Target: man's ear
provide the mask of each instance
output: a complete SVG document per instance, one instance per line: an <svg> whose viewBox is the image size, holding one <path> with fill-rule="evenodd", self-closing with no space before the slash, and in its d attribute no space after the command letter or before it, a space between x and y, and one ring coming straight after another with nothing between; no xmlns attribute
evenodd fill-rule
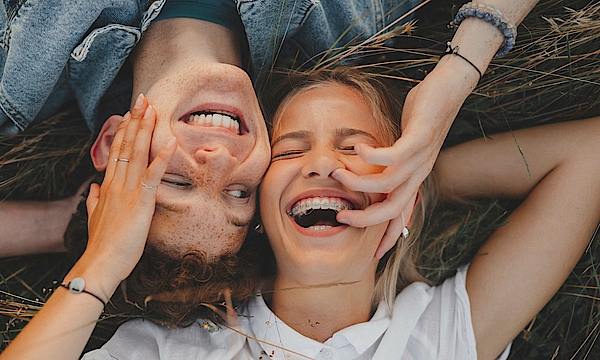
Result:
<svg viewBox="0 0 600 360"><path fill-rule="evenodd" d="M106 170L111 146L118 128L123 118L121 115L113 115L103 125L95 141L90 150L92 161L97 171L102 172Z"/></svg>

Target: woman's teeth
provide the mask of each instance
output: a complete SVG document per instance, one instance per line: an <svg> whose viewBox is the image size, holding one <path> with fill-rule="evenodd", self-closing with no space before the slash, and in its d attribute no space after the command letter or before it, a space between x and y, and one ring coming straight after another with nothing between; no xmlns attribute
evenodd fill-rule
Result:
<svg viewBox="0 0 600 360"><path fill-rule="evenodd" d="M349 210L353 208L347 201L340 198L334 197L314 197L312 198L306 198L299 201L293 206L288 215L293 216L301 216L306 214L314 210L334 210L338 212L342 210Z"/></svg>
<svg viewBox="0 0 600 360"><path fill-rule="evenodd" d="M239 133L240 125L239 120L234 117L225 114L217 113L204 113L200 114L192 114L188 116L186 122L192 125L208 126L217 127L221 127L226 128L236 133Z"/></svg>
<svg viewBox="0 0 600 360"><path fill-rule="evenodd" d="M309 229L314 230L326 230L331 228L334 226L326 225L313 225L315 226L310 226Z"/></svg>

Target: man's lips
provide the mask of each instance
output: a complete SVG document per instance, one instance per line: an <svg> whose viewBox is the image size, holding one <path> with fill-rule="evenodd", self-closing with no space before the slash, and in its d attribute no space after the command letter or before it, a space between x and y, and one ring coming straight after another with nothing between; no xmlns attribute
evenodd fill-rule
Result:
<svg viewBox="0 0 600 360"><path fill-rule="evenodd" d="M250 132L243 113L236 108L232 106L224 104L211 104L213 103L200 105L191 110L187 111L179 120L191 125L196 126L215 127L222 128L236 134L241 135Z"/></svg>
<svg viewBox="0 0 600 360"><path fill-rule="evenodd" d="M222 128L240 136L242 134L241 127L241 121L238 116L218 111L199 111L186 116L181 120L188 124L195 126L211 127Z"/></svg>

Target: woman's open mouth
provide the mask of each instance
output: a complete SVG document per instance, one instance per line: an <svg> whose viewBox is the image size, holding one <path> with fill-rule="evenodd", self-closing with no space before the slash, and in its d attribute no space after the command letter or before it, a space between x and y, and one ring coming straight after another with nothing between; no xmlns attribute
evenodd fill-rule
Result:
<svg viewBox="0 0 600 360"><path fill-rule="evenodd" d="M355 208L350 201L337 197L308 197L300 200L296 202L288 213L300 227L315 230L324 230L343 225L336 220L337 213L342 210L351 210Z"/></svg>

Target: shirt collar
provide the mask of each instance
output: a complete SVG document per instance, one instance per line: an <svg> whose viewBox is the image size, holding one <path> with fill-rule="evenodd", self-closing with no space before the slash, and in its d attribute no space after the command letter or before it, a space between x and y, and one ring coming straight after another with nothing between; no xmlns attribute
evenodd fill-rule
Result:
<svg viewBox="0 0 600 360"><path fill-rule="evenodd" d="M376 311L372 318L368 322L356 324L352 326L343 329L335 333L330 340L342 337L355 348L357 353L360 355L375 344L379 340L389 327L391 319L391 316L384 301L380 302Z"/></svg>
<svg viewBox="0 0 600 360"><path fill-rule="evenodd" d="M282 321L269 309L261 295L257 295L249 300L247 304L248 311L252 316L250 321L253 332L267 356L278 358L301 359L306 357L315 358L322 349L326 346L341 350L351 345L359 355L375 344L386 331L390 323L390 315L384 302L380 303L374 315L369 322L354 325L336 332L333 336L324 343L319 342L306 337L297 332Z"/></svg>

